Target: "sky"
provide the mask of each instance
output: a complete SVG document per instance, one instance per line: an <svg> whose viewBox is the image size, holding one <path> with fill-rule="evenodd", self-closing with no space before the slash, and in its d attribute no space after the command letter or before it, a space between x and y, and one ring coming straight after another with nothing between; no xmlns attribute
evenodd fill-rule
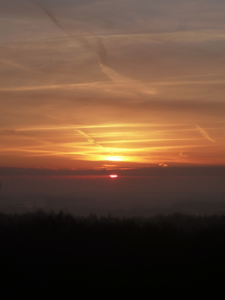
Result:
<svg viewBox="0 0 225 300"><path fill-rule="evenodd" d="M156 0L0 0L0 167L54 169L91 169L100 170L127 169L151 167L225 165L225 2L221 0Z"/></svg>

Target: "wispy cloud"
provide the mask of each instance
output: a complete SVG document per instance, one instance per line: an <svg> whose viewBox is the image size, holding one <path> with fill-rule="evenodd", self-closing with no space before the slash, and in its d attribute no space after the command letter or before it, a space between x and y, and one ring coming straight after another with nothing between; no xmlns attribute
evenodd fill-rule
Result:
<svg viewBox="0 0 225 300"><path fill-rule="evenodd" d="M202 128L198 125L196 125L196 127L199 133L206 139L213 143L215 143L215 140L211 138L207 132Z"/></svg>
<svg viewBox="0 0 225 300"><path fill-rule="evenodd" d="M186 154L185 155L183 149L179 154L179 156L184 158L188 157Z"/></svg>
<svg viewBox="0 0 225 300"><path fill-rule="evenodd" d="M23 71L28 72L41 73L37 71L35 71L34 70L24 67L23 65L13 61L5 59L0 59L0 63L2 63L16 68Z"/></svg>

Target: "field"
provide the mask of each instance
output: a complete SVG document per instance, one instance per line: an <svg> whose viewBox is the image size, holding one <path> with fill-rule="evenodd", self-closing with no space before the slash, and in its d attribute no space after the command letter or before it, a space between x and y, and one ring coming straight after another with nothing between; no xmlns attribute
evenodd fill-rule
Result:
<svg viewBox="0 0 225 300"><path fill-rule="evenodd" d="M129 218L121 219L108 216L99 218L94 215L87 217L75 217L64 212L56 213L45 213L41 211L32 214L14 215L0 214L1 272L8 283L18 284L20 287L26 285L37 285L41 287L54 286L58 284L67 286L78 280L82 280L88 284L96 280L104 280L108 278L110 283L132 281L154 280L163 283L165 279L169 282L177 282L184 281L190 285L217 278L218 272L223 270L225 263L224 255L225 247L225 216L196 216L177 214L165 216L160 215L150 218Z"/></svg>

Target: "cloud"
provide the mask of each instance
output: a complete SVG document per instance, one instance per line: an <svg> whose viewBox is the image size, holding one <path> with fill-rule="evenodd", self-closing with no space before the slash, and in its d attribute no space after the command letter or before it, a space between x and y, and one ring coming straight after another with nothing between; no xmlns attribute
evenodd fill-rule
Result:
<svg viewBox="0 0 225 300"><path fill-rule="evenodd" d="M179 154L180 157L185 157L183 158L189 157L183 153L185 152L182 150Z"/></svg>
<svg viewBox="0 0 225 300"><path fill-rule="evenodd" d="M168 164L163 162L162 161L159 165L159 166L164 167L168 167Z"/></svg>
<svg viewBox="0 0 225 300"><path fill-rule="evenodd" d="M213 143L215 143L215 140L212 139L205 130L198 125L196 125L198 132L206 139Z"/></svg>

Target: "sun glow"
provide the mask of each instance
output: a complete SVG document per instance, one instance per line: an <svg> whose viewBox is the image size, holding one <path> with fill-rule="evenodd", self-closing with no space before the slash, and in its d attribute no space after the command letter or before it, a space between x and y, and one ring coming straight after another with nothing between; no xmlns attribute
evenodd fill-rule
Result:
<svg viewBox="0 0 225 300"><path fill-rule="evenodd" d="M107 157L106 160L113 161L123 161L124 160L123 157L119 156L110 156L112 157Z"/></svg>

